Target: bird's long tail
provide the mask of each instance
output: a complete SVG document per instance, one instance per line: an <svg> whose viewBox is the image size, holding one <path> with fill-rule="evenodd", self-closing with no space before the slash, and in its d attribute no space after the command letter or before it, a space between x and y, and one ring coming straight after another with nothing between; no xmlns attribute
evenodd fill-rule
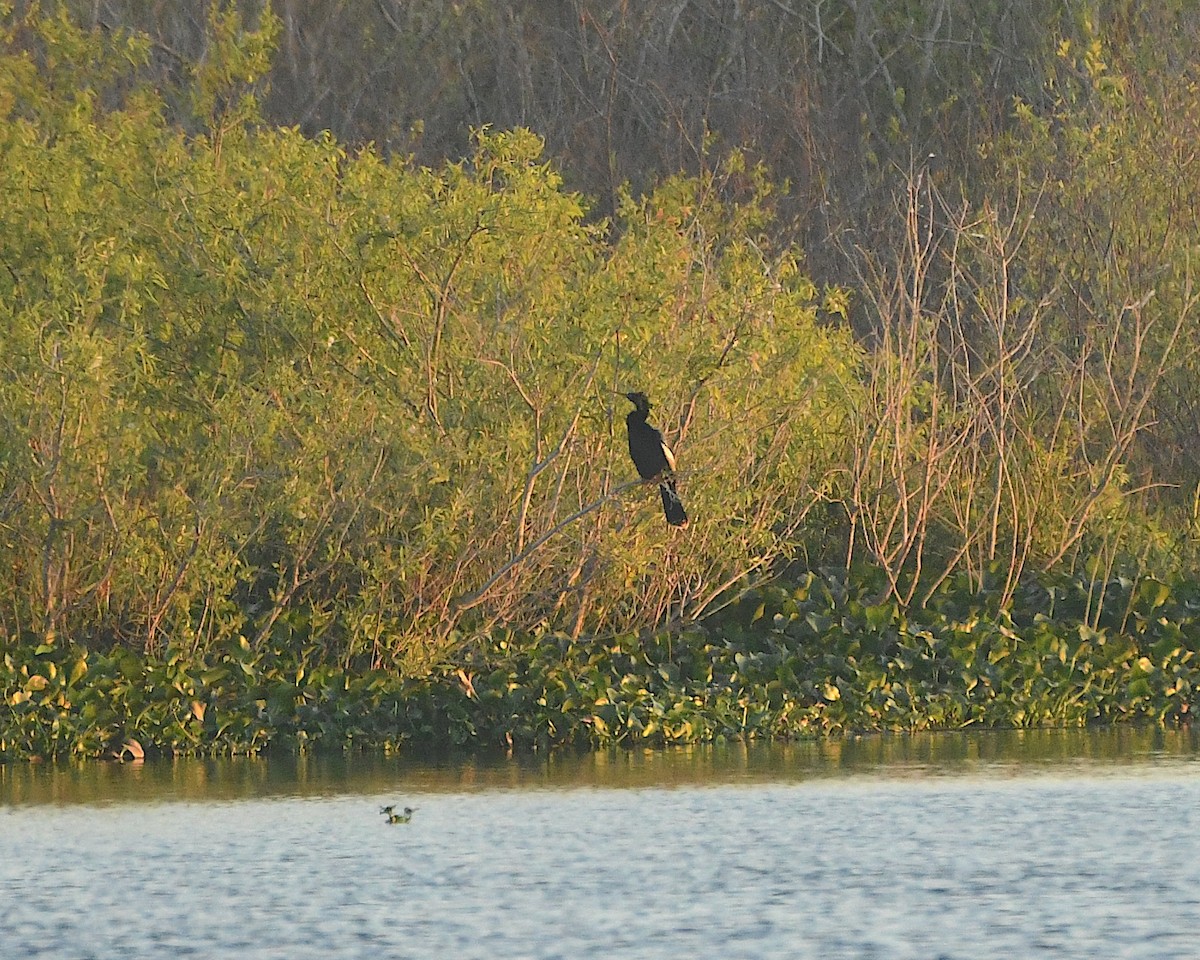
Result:
<svg viewBox="0 0 1200 960"><path fill-rule="evenodd" d="M674 479L670 477L659 480L659 486L665 518L669 524L679 527L686 527L689 521L685 509L677 492Z"/></svg>

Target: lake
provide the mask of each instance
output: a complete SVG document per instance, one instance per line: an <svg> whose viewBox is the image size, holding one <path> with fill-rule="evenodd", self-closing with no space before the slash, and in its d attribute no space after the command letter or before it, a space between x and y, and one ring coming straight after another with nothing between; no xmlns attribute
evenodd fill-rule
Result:
<svg viewBox="0 0 1200 960"><path fill-rule="evenodd" d="M1200 737L1193 731L1119 729L891 736L778 746L733 746L519 758L396 758L365 756L53 766L0 765L0 956L7 958L661 958L1200 958ZM389 802L417 808L411 823L388 825L378 810Z"/></svg>

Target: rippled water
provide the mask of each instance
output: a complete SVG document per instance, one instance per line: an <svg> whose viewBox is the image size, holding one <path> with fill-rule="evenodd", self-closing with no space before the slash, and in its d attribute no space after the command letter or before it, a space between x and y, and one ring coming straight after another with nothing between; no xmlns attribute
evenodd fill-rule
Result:
<svg viewBox="0 0 1200 960"><path fill-rule="evenodd" d="M1124 732L882 738L789 747L556 756L548 761L465 760L434 763L380 758L88 766L71 768L0 767L0 955L7 957L404 958L583 957L857 958L1200 957L1200 751L1192 733ZM412 824L388 826L378 812L386 801L417 806Z"/></svg>

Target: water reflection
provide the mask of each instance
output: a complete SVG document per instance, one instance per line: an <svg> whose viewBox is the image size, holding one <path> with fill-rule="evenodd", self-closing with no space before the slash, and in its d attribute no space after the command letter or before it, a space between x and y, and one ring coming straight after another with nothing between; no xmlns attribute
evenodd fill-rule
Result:
<svg viewBox="0 0 1200 960"><path fill-rule="evenodd" d="M329 797L387 792L398 788L429 793L508 789L630 788L704 786L740 783L780 783L837 778L999 777L1114 773L1133 769L1146 774L1200 761L1200 730L1122 727L1091 730L984 731L874 736L784 744L723 744L659 750L620 750L507 757L501 755L401 756L342 754L208 760L151 761L144 764L91 763L54 765L0 764L0 804L134 803L179 800L230 800L275 797Z"/></svg>

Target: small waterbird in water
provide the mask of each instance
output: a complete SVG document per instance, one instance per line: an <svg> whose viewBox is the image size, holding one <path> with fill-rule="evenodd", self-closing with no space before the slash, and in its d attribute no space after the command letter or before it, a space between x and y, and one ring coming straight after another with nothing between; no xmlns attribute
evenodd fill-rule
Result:
<svg viewBox="0 0 1200 960"><path fill-rule="evenodd" d="M145 751L139 741L131 737L127 737L113 742L110 753L112 758L122 763L129 762L137 764L142 763L145 758Z"/></svg>
<svg viewBox="0 0 1200 960"><path fill-rule="evenodd" d="M674 477L675 461L673 453L664 440L660 431L647 422L651 405L647 395L641 392L631 392L623 394L636 408L626 416L629 452L637 470L642 479L649 482L657 482L659 489L666 521L673 526L686 527L689 521L685 510L677 491Z"/></svg>
<svg viewBox="0 0 1200 960"><path fill-rule="evenodd" d="M389 824L398 824L409 823L416 808L404 807L402 812L396 812L395 805L389 805L381 808L381 814L385 816Z"/></svg>

